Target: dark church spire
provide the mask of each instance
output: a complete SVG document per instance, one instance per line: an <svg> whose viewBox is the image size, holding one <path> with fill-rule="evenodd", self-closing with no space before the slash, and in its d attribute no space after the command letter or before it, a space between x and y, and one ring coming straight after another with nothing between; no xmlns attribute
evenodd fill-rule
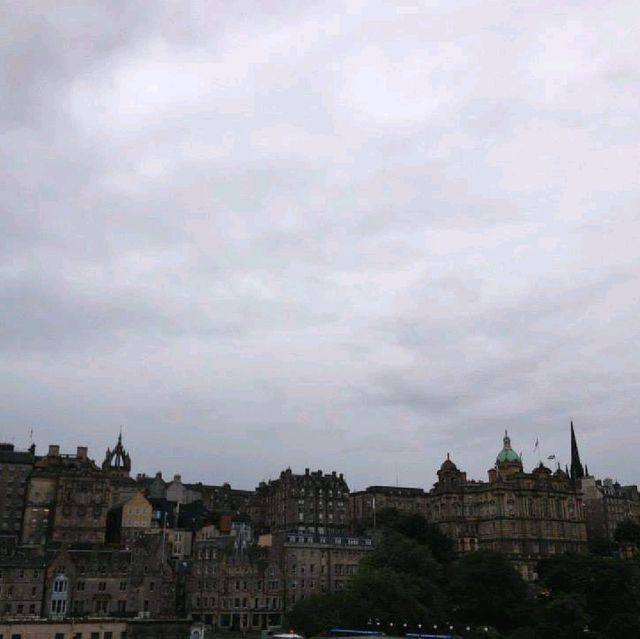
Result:
<svg viewBox="0 0 640 639"><path fill-rule="evenodd" d="M585 475L583 467L581 463L574 428L573 421L571 421L570 432L571 430L571 460L570 475L572 479L582 479Z"/></svg>

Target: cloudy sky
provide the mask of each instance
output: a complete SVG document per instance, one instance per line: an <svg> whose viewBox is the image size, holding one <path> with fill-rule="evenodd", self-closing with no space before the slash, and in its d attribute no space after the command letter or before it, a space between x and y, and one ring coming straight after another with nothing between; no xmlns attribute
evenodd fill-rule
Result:
<svg viewBox="0 0 640 639"><path fill-rule="evenodd" d="M26 447L31 428L40 451L55 442L68 452L85 443L100 460L121 426L137 472L182 472L183 479L250 487L288 467L343 471L353 489L376 483L430 486L446 452L473 477L486 477L507 427L528 468L538 461L533 445L568 462L568 419L574 418L584 459L595 474L638 483L637 454L640 438L640 15L637 2L540 1L258 2L6 1L0 11L0 438Z"/></svg>

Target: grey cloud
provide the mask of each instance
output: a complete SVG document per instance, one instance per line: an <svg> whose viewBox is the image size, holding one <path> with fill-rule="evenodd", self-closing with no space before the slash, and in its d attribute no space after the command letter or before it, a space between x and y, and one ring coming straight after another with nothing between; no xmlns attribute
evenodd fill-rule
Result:
<svg viewBox="0 0 640 639"><path fill-rule="evenodd" d="M482 476L498 449L504 427L523 450L537 437L561 459L566 452L566 420L575 417L588 465L605 473L613 457L621 480L634 482L637 423L639 273L638 163L636 6L620 3L539 4L433 3L408 13L384 3L231 5L227 3L6 3L2 6L0 141L0 429L21 443L32 426L42 446L54 440L71 449L82 441L98 456L123 423L136 470L180 472L190 481L229 481L248 487L288 466L344 471L353 487L397 481L428 486L447 450L472 476Z"/></svg>

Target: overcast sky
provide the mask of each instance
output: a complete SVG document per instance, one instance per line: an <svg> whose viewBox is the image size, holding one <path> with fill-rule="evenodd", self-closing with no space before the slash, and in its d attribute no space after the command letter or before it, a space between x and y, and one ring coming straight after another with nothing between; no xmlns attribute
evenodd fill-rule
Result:
<svg viewBox="0 0 640 639"><path fill-rule="evenodd" d="M637 483L640 430L640 12L636 1L428 2L121 2L3 1L0 10L0 438L27 447L31 428L39 451L56 442L68 453L83 443L100 462L122 426L136 472L181 473L184 480L252 487L288 467L343 471L353 490L375 483L430 487L447 452L471 477L486 478L507 427L528 468L539 462L533 443L539 437L541 454L569 462L569 418L575 422L583 459L594 474Z"/></svg>

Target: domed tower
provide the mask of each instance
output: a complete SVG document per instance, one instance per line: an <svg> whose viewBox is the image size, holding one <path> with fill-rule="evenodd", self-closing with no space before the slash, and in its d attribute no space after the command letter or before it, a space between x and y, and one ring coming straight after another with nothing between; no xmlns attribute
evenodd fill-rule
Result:
<svg viewBox="0 0 640 639"><path fill-rule="evenodd" d="M466 473L460 471L454 462L450 458L450 454L447 452L447 456L437 473L438 479L438 484L442 487L450 487L466 482Z"/></svg>
<svg viewBox="0 0 640 639"><path fill-rule="evenodd" d="M108 448L106 452L105 458L102 464L102 470L119 477L129 477L131 470L131 463L130 456L124 448L122 442L122 432L120 431L116 446L113 450Z"/></svg>
<svg viewBox="0 0 640 639"><path fill-rule="evenodd" d="M503 441L503 448L498 454L496 460L496 466L499 476L507 477L523 471L521 456L514 451L511 446L511 440L506 429Z"/></svg>

